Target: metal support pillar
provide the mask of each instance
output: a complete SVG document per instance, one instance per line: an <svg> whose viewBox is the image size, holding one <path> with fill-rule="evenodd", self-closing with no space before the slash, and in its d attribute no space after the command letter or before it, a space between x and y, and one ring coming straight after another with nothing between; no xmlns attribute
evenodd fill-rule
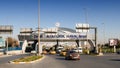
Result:
<svg viewBox="0 0 120 68"><path fill-rule="evenodd" d="M95 28L95 41L96 53L98 53L98 49L97 40L97 28Z"/></svg>
<svg viewBox="0 0 120 68"><path fill-rule="evenodd" d="M75 40L77 44L77 47L79 47L79 40L77 40L79 39Z"/></svg>
<svg viewBox="0 0 120 68"><path fill-rule="evenodd" d="M55 46L55 50L56 52L58 45L59 47L59 40L56 40L57 44Z"/></svg>

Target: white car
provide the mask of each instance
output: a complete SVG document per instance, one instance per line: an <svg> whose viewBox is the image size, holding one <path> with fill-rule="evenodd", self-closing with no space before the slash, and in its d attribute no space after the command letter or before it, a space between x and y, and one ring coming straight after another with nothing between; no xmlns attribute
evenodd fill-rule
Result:
<svg viewBox="0 0 120 68"><path fill-rule="evenodd" d="M65 48L61 47L58 47L57 49L57 53L59 53Z"/></svg>
<svg viewBox="0 0 120 68"><path fill-rule="evenodd" d="M79 53L83 53L82 47L78 47L78 48L72 50L78 52Z"/></svg>

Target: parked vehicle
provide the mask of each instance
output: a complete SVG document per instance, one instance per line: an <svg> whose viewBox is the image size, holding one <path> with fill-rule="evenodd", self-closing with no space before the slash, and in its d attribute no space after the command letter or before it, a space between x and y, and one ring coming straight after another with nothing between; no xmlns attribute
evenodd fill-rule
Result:
<svg viewBox="0 0 120 68"><path fill-rule="evenodd" d="M74 51L79 53L83 53L82 47L78 47L78 48L73 49Z"/></svg>
<svg viewBox="0 0 120 68"><path fill-rule="evenodd" d="M120 50L115 53L120 54Z"/></svg>
<svg viewBox="0 0 120 68"><path fill-rule="evenodd" d="M56 51L50 51L51 56L52 55L56 54Z"/></svg>
<svg viewBox="0 0 120 68"><path fill-rule="evenodd" d="M60 54L60 56L66 56L66 51L61 51Z"/></svg>
<svg viewBox="0 0 120 68"><path fill-rule="evenodd" d="M58 53L58 54L62 52L63 48L64 47L58 47L56 52Z"/></svg>
<svg viewBox="0 0 120 68"><path fill-rule="evenodd" d="M73 50L69 51L66 53L65 59L67 60L71 59L71 60L75 59L76 60L80 60L80 54L77 52Z"/></svg>
<svg viewBox="0 0 120 68"><path fill-rule="evenodd" d="M42 54L47 54L47 52L48 51L44 50L43 49Z"/></svg>

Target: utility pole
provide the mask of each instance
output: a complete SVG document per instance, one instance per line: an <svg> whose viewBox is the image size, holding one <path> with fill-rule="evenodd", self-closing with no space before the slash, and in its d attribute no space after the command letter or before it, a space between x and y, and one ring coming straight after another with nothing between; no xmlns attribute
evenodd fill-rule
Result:
<svg viewBox="0 0 120 68"><path fill-rule="evenodd" d="M41 55L42 51L42 47L40 45L40 0L38 0L38 55Z"/></svg>
<svg viewBox="0 0 120 68"><path fill-rule="evenodd" d="M88 20L88 13L86 8L84 8L85 14L85 21L88 26L86 27L89 27ZM87 41L86 46L87 48L88 38L88 29L86 33L87 37Z"/></svg>
<svg viewBox="0 0 120 68"><path fill-rule="evenodd" d="M103 27L103 38L104 36L103 41L103 48L105 45L105 40L106 42L105 37L105 23L102 23Z"/></svg>
<svg viewBox="0 0 120 68"><path fill-rule="evenodd" d="M85 14L85 22L88 23L88 13L86 8L84 8Z"/></svg>

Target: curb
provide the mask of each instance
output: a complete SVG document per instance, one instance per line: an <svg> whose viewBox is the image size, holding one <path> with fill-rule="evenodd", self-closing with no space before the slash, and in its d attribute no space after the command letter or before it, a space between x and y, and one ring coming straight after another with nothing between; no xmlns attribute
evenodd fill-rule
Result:
<svg viewBox="0 0 120 68"><path fill-rule="evenodd" d="M13 64L23 64L34 63L42 60L46 57L44 55L43 57L37 60L28 62L15 62L11 61L8 63Z"/></svg>
<svg viewBox="0 0 120 68"><path fill-rule="evenodd" d="M95 55L98 56L105 56L103 55Z"/></svg>
<svg viewBox="0 0 120 68"><path fill-rule="evenodd" d="M0 58L4 57L8 57L13 55L0 55Z"/></svg>
<svg viewBox="0 0 120 68"><path fill-rule="evenodd" d="M104 56L103 53L100 53L96 56Z"/></svg>

